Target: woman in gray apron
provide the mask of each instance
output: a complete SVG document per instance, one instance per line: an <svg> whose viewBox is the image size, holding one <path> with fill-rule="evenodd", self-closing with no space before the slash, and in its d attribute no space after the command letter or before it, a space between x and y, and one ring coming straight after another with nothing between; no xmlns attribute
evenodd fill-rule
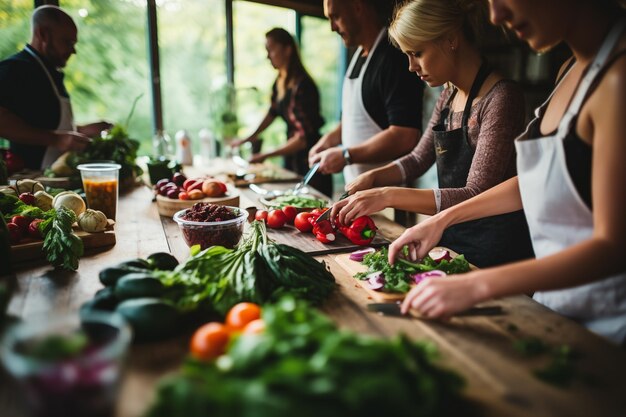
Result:
<svg viewBox="0 0 626 417"><path fill-rule="evenodd" d="M353 196L336 204L333 209L341 223L348 223L356 217L372 213L387 207L430 214L467 199L515 175L513 139L523 130L523 92L515 84L493 73L482 58L476 43L482 25L486 25L486 2L439 0L413 0L398 10L390 27L390 32L397 44L409 57L409 70L418 74L432 87L448 82L453 86L442 93L435 107L429 125L416 148L408 155L386 166L363 174L347 187ZM473 264L483 268L534 256L523 212L512 213L458 225L446 232L440 244L463 254ZM436 163L440 187L435 190L418 190L400 187L373 188L412 182ZM455 99L459 99L458 109L465 99L464 110L454 112L452 104ZM467 71L475 78L467 79Z"/></svg>
<svg viewBox="0 0 626 417"><path fill-rule="evenodd" d="M410 257L422 257L435 244L447 226L488 215L507 213L523 206L537 259L473 272L444 280L426 280L415 287L406 297L402 307L405 313L410 307L429 317L447 317L474 304L491 298L534 291L534 299L553 310L578 321L591 330L617 343L626 343L626 260L623 255L626 239L626 168L623 163L626 147L623 135L626 125L623 111L626 101L626 15L616 2L551 2L549 6L542 2L507 0L492 0L493 23L505 23L538 51L564 40L573 52L576 62L561 80L548 100L537 110L537 118L531 122L525 134L517 139L518 177L446 211L407 231L390 246L389 261L393 262L404 246L408 244Z"/></svg>

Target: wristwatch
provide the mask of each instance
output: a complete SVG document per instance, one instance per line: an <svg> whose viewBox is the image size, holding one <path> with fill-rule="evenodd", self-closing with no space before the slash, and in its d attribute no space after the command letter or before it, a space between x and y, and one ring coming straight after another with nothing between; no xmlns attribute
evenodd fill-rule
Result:
<svg viewBox="0 0 626 417"><path fill-rule="evenodd" d="M348 148L342 145L342 152L346 165L348 165L352 164L352 161Z"/></svg>

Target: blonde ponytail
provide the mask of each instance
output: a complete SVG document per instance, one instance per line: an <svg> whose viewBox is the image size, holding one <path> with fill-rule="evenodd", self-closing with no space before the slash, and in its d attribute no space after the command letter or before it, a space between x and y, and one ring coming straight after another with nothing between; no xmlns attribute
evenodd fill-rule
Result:
<svg viewBox="0 0 626 417"><path fill-rule="evenodd" d="M394 42L406 45L436 40L455 30L460 30L468 41L477 45L481 42L485 28L488 23L488 8L486 0L409 0L398 5L394 11L392 21L389 28L389 34Z"/></svg>

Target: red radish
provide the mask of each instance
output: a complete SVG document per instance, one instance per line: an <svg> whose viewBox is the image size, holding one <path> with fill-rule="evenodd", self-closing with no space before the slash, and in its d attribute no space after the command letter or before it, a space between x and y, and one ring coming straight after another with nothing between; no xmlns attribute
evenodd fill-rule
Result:
<svg viewBox="0 0 626 417"><path fill-rule="evenodd" d="M450 261L452 258L448 250L437 248L436 249L432 249L429 253L429 255L434 261L438 263L444 260Z"/></svg>
<svg viewBox="0 0 626 417"><path fill-rule="evenodd" d="M19 195L19 200L28 205L34 205L36 201L36 199L33 193L27 192Z"/></svg>
<svg viewBox="0 0 626 417"><path fill-rule="evenodd" d="M437 270L433 270L431 271L430 271L414 274L411 276L414 281L416 284L427 278L442 278L448 276L445 272Z"/></svg>
<svg viewBox="0 0 626 417"><path fill-rule="evenodd" d="M20 215L16 215L12 217L11 222L12 223L16 224L20 229L23 235L27 233L29 225L31 221L30 219L24 216Z"/></svg>
<svg viewBox="0 0 626 417"><path fill-rule="evenodd" d="M29 224L28 229L28 233L31 237L39 239L43 237L41 232L39 228L39 226L43 221L43 219L35 219Z"/></svg>
<svg viewBox="0 0 626 417"><path fill-rule="evenodd" d="M377 250L371 247L367 247L356 251L351 253L349 257L349 259L354 261L361 262L363 261L364 257L368 254L373 253Z"/></svg>
<svg viewBox="0 0 626 417"><path fill-rule="evenodd" d="M368 274L366 277L368 279L365 281L365 285L368 289L375 290L380 290L384 287L385 281L383 274L379 271Z"/></svg>
<svg viewBox="0 0 626 417"><path fill-rule="evenodd" d="M8 224L7 222L7 228L9 232L9 240L11 244L18 244L22 237L22 232L20 228L17 224L9 222Z"/></svg>

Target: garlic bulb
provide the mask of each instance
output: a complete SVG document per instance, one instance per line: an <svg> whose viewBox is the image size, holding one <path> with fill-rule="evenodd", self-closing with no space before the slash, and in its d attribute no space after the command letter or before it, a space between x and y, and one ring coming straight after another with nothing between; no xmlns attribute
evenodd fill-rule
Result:
<svg viewBox="0 0 626 417"><path fill-rule="evenodd" d="M30 179L21 179L16 181L15 186L18 195L24 193L34 193L38 191L45 191L43 186L40 182Z"/></svg>
<svg viewBox="0 0 626 417"><path fill-rule="evenodd" d="M57 209L61 206L73 211L78 216L85 211L86 205L84 201L77 193L70 191L65 191L56 195L53 200L52 204L55 209Z"/></svg>
<svg viewBox="0 0 626 417"><path fill-rule="evenodd" d="M51 195L44 191L37 191L34 195L36 200L35 203L36 206L45 211L49 210L52 208L53 198Z"/></svg>
<svg viewBox="0 0 626 417"><path fill-rule="evenodd" d="M108 223L106 215L102 212L97 210L88 209L82 213L78 217L78 224L81 229L87 232L93 233L94 232L101 232L105 230Z"/></svg>

